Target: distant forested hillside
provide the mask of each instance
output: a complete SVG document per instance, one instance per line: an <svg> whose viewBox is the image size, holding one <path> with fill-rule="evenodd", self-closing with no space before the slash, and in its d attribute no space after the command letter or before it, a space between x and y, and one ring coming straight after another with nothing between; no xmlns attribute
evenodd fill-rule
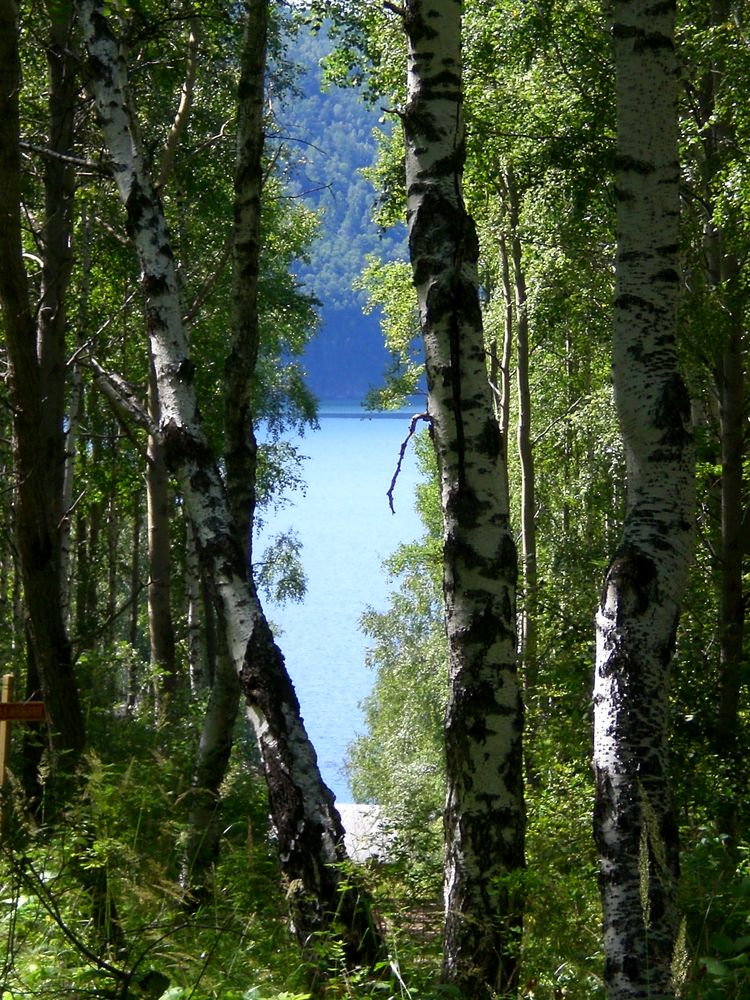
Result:
<svg viewBox="0 0 750 1000"><path fill-rule="evenodd" d="M296 270L302 283L320 302L321 327L304 354L310 389L321 399L362 399L369 389L380 384L392 358L384 346L377 315L363 315L364 294L353 287L370 252L386 258L405 253L403 232L381 234L370 218L376 195L361 169L372 164L376 150L373 130L378 124L378 112L366 107L355 90L332 89L323 91L321 62L332 47L324 28L316 33L305 28L288 46L287 57L304 68L297 83L298 95L287 99L278 114L281 139L292 149L294 178L291 190L321 217L320 237L313 247L308 262L300 263Z"/></svg>

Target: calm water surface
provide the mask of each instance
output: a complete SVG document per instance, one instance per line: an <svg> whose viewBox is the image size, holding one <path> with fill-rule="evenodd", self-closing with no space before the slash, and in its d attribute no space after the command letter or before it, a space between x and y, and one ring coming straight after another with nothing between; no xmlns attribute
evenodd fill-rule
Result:
<svg viewBox="0 0 750 1000"><path fill-rule="evenodd" d="M303 544L302 556L309 587L303 603L280 606L265 602L299 698L306 727L317 752L324 779L341 802L351 801L351 793L343 766L347 746L363 727L359 704L372 687L373 675L364 663L368 640L359 630L359 620L366 607L385 610L390 586L381 564L399 544L419 538L422 526L414 509L414 487L420 479L411 449L405 458L395 493L395 514L391 513L386 496L409 425L409 414L364 417L354 406L321 406L319 431L307 434L299 444L305 460L306 495L294 494L292 505L268 517L255 551L261 556L265 539L293 527Z"/></svg>

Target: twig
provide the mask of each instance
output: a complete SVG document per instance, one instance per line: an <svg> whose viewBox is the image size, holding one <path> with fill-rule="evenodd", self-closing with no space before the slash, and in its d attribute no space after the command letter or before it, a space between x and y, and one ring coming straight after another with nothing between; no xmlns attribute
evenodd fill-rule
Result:
<svg viewBox="0 0 750 1000"><path fill-rule="evenodd" d="M416 430L417 424L421 419L431 424L432 419L428 412L426 411L414 415L411 420L407 436L400 446L400 451L396 469L392 478L391 483L386 495L387 495L391 512L395 515L394 496L394 491L402 466L408 444Z"/></svg>
<svg viewBox="0 0 750 1000"><path fill-rule="evenodd" d="M24 141L18 143L20 148L26 152L33 152L50 159L54 159L71 165L90 170L95 173L105 176L112 176L112 170L110 166L90 161L43 146Z"/></svg>

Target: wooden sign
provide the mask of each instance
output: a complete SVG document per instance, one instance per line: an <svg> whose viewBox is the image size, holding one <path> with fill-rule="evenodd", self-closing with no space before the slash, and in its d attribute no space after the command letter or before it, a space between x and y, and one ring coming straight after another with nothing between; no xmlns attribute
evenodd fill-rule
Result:
<svg viewBox="0 0 750 1000"><path fill-rule="evenodd" d="M9 756L10 740L10 725L11 721L42 722L45 718L45 707L43 702L12 702L13 686L13 674L7 674L3 676L2 691L2 699L0 703L0 787L5 784L7 761Z"/></svg>
<svg viewBox="0 0 750 1000"><path fill-rule="evenodd" d="M0 721L15 721L40 722L45 720L45 706L43 702L0 702Z"/></svg>

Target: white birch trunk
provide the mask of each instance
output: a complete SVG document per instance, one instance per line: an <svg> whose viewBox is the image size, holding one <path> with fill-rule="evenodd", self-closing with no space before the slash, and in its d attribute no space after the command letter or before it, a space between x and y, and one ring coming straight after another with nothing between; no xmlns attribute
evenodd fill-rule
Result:
<svg viewBox="0 0 750 1000"><path fill-rule="evenodd" d="M282 868L288 880L296 930L302 946L315 951L317 931L340 927L347 963L369 962L379 955L379 943L357 889L347 885L336 864L346 859L341 822L331 792L322 781L315 753L305 730L295 692L246 571L243 548L237 539L225 492L199 418L190 356L181 314L176 271L163 211L139 148L130 109L126 64L122 48L110 29L101 0L80 0L77 6L89 56L90 83L121 199L127 211L129 229L138 254L146 303L148 328L160 405L159 430L163 440L167 462L180 487L202 559L209 568L231 658L256 725L269 791L269 802Z"/></svg>
<svg viewBox="0 0 750 1000"><path fill-rule="evenodd" d="M605 980L608 1000L673 997L672 964L678 925L675 893L678 870L677 830L671 803L667 757L669 672L682 592L691 556L694 478L688 397L677 368L676 307L679 289L676 64L674 48L674 4L652 5L645 0L616 0L614 26L618 116L616 292L614 314L613 383L627 460L627 504L622 539L607 572L597 619L597 651L594 693L596 798L595 831L599 854L604 926Z"/></svg>
<svg viewBox="0 0 750 1000"><path fill-rule="evenodd" d="M461 6L457 0L409 0L404 17L408 41L408 98L404 116L409 244L424 343L429 393L428 408L439 469L444 528L444 590L450 658L450 691L446 725L447 768L444 978L470 997L504 996L516 990L522 906L518 875L524 864L524 814L521 762L522 709L517 677L515 621L516 550L510 528L503 449L488 379L477 279L478 239L460 193L464 154L461 64Z"/></svg>

